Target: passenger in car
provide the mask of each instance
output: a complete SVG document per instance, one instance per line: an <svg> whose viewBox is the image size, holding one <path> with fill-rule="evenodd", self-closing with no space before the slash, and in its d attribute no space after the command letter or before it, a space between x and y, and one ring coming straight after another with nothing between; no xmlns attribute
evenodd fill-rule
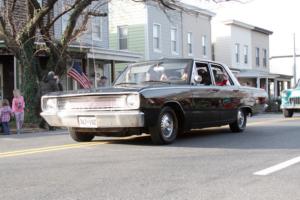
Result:
<svg viewBox="0 0 300 200"><path fill-rule="evenodd" d="M198 71L198 75L202 77L202 79L201 84L208 85L212 84L211 83L210 77L208 73L208 72L203 69L199 69Z"/></svg>
<svg viewBox="0 0 300 200"><path fill-rule="evenodd" d="M217 86L223 86L227 85L228 80L228 76L223 72L218 74L217 70L213 70L214 78L215 78L215 82Z"/></svg>
<svg viewBox="0 0 300 200"><path fill-rule="evenodd" d="M218 76L217 74L216 85L221 86L226 86L228 81L228 78L226 74L219 74Z"/></svg>

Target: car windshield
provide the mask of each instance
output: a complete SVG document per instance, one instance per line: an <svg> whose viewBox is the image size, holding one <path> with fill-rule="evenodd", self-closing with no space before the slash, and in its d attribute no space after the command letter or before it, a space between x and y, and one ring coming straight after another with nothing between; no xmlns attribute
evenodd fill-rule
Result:
<svg viewBox="0 0 300 200"><path fill-rule="evenodd" d="M115 82L114 86L123 85L121 86L132 85L137 84L135 85L145 84L185 84L189 82L190 72L191 72L192 64L193 63L191 59L175 59L173 60L166 60L152 61L132 64L127 67Z"/></svg>
<svg viewBox="0 0 300 200"><path fill-rule="evenodd" d="M297 83L296 88L300 88L300 78Z"/></svg>

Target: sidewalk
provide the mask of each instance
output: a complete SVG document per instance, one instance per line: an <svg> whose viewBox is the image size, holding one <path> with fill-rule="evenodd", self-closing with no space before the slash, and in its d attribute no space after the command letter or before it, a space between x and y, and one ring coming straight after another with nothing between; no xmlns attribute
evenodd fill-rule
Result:
<svg viewBox="0 0 300 200"><path fill-rule="evenodd" d="M22 133L20 134L33 133L38 133L45 132L49 132L50 130L42 128L37 127L27 126L25 125L22 129ZM13 125L11 128L10 126L10 134L17 134L16 129ZM67 129L60 127L56 128L55 130L51 130L51 131L66 130L67 132ZM2 135L4 134L0 132L0 135Z"/></svg>

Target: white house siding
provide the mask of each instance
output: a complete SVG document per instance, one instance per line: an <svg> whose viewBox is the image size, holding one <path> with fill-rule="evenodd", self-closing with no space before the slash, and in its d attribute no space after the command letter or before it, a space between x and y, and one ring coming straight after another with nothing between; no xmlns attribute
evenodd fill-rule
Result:
<svg viewBox="0 0 300 200"><path fill-rule="evenodd" d="M252 50L253 48L251 46L251 30L237 26L231 26L231 45L230 43L231 49L231 60L232 66L233 68L242 69L251 69L252 63ZM235 44L239 44L240 48L239 55L239 63L236 62L235 51ZM248 47L248 62L246 65L244 62L244 46L247 45Z"/></svg>
<svg viewBox="0 0 300 200"><path fill-rule="evenodd" d="M92 31L91 23L92 25L91 19L89 19L89 21L87 25L87 29L86 33L81 34L76 41L72 42L75 44L87 46L91 46L92 45L96 47L103 48L108 48L109 44L108 36L108 17L102 17L102 29L101 27L102 32L102 36L101 40L96 40L98 39L93 38L93 42L92 39L91 29ZM54 34L57 39L61 39L63 34L62 25L62 18L61 18L55 22L54 27ZM63 10L64 5L63 4L63 0L60 0L55 4L54 9L54 16L56 16L62 12ZM105 4L99 8L99 11L103 13L108 12L108 4ZM91 5L92 8L95 3Z"/></svg>
<svg viewBox="0 0 300 200"><path fill-rule="evenodd" d="M200 14L197 15L193 14L182 13L182 17L183 37L182 39L183 43L183 57L191 57L208 59L212 59L211 42L211 17L202 15ZM192 55L189 55L188 48L187 37L188 39L188 33L192 33L192 47L193 51ZM202 36L205 35L207 39L207 55L203 57L202 42Z"/></svg>
<svg viewBox="0 0 300 200"><path fill-rule="evenodd" d="M149 4L147 7L148 18L148 44L149 48L148 51L148 55L145 56L149 58L150 59L158 59L164 57L182 57L182 30L181 17L181 13L177 11L168 11L167 14L162 11L158 6ZM160 36L161 47L160 51L155 51L153 47L153 24L159 24L161 28L161 38ZM178 51L177 54L173 54L171 50L171 28L173 27L177 28L177 47Z"/></svg>
<svg viewBox="0 0 300 200"><path fill-rule="evenodd" d="M253 55L252 57L253 69L261 71L269 72L269 54L270 56L269 47L269 35L268 35L254 31L252 31L252 50L251 50ZM264 67L263 64L263 49L267 49L267 67ZM258 46L260 55L259 56L259 67L256 66L256 57L255 50Z"/></svg>
<svg viewBox="0 0 300 200"><path fill-rule="evenodd" d="M232 56L232 49L233 47L231 45L231 30L230 26L226 26L217 22L213 22L212 31L213 42L214 50L213 55L214 53L214 60L221 62L231 67L233 63L231 58Z"/></svg>
<svg viewBox="0 0 300 200"><path fill-rule="evenodd" d="M109 5L109 48L117 50L119 49L118 32L118 26L128 26L128 51L135 52L145 54L145 33L146 19L147 21L146 15L146 11L145 4L126 0L112 0Z"/></svg>

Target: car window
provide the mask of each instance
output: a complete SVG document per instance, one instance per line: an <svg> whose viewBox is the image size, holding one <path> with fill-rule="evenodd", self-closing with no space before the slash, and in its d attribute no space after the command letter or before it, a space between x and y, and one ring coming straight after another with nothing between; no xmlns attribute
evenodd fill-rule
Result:
<svg viewBox="0 0 300 200"><path fill-rule="evenodd" d="M138 63L129 65L118 78L115 83L115 85L134 84L149 84L153 83L157 84L161 83L163 84L167 83L174 84L184 84L188 83L190 75L192 64L192 60L188 59L184 60L175 60L161 59L163 60Z"/></svg>
<svg viewBox="0 0 300 200"><path fill-rule="evenodd" d="M201 80L199 84L207 85L211 85L212 84L211 77L209 71L208 64L206 63L196 63L196 67L197 75L201 77L202 80Z"/></svg>
<svg viewBox="0 0 300 200"><path fill-rule="evenodd" d="M230 77L226 71L222 66L214 64L212 64L211 67L213 73L214 81L215 79L215 84L218 86L227 86L234 85L233 82Z"/></svg>

